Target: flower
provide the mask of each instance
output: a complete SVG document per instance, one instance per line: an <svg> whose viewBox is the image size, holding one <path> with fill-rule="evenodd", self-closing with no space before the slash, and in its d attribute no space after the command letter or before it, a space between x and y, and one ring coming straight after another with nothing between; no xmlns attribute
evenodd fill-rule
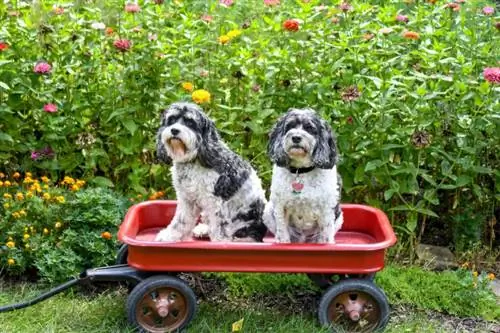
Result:
<svg viewBox="0 0 500 333"><path fill-rule="evenodd" d="M233 5L234 3L234 1L232 0L220 0L219 3L224 6L227 7L229 7Z"/></svg>
<svg viewBox="0 0 500 333"><path fill-rule="evenodd" d="M2 179L6 177L4 173L0 172L0 179Z"/></svg>
<svg viewBox="0 0 500 333"><path fill-rule="evenodd" d="M16 194L16 199L20 201L24 199L24 197L23 193L19 192L17 193Z"/></svg>
<svg viewBox="0 0 500 333"><path fill-rule="evenodd" d="M52 68L53 67L49 64L45 62L39 62L35 64L34 68L34 72L38 74L47 74L51 72Z"/></svg>
<svg viewBox="0 0 500 333"><path fill-rule="evenodd" d="M223 45L228 43L229 42L231 38L230 37L226 35L223 35L218 38L219 43Z"/></svg>
<svg viewBox="0 0 500 333"><path fill-rule="evenodd" d="M6 243L6 246L9 248L14 248L15 246L15 242L11 241L10 241Z"/></svg>
<svg viewBox="0 0 500 333"><path fill-rule="evenodd" d="M44 176L41 177L42 182L47 183L51 180L48 178L49 177Z"/></svg>
<svg viewBox="0 0 500 333"><path fill-rule="evenodd" d="M500 83L500 69L499 67L495 67L493 68L485 68L483 71L483 75L486 81L493 83Z"/></svg>
<svg viewBox="0 0 500 333"><path fill-rule="evenodd" d="M396 17L396 21L401 22L407 23L409 20L409 18L407 16L403 15L397 15Z"/></svg>
<svg viewBox="0 0 500 333"><path fill-rule="evenodd" d="M353 7L347 2L342 2L339 7L342 11L347 12L347 11L351 11Z"/></svg>
<svg viewBox="0 0 500 333"><path fill-rule="evenodd" d="M340 22L340 18L336 17L332 17L330 21L334 24L338 24Z"/></svg>
<svg viewBox="0 0 500 333"><path fill-rule="evenodd" d="M57 112L58 108L56 107L58 106L52 103L47 103L49 104L45 104L43 108L44 111L49 113L53 113Z"/></svg>
<svg viewBox="0 0 500 333"><path fill-rule="evenodd" d="M493 7L487 6L482 9L482 10L485 15L494 15L492 14L496 11L495 10Z"/></svg>
<svg viewBox="0 0 500 333"><path fill-rule="evenodd" d="M353 101L359 98L361 94L360 93L357 87L353 85L347 88L342 92L341 96L342 100L350 102L351 101Z"/></svg>
<svg viewBox="0 0 500 333"><path fill-rule="evenodd" d="M104 239L109 240L112 238L112 234L110 232L106 231L101 233L101 237Z"/></svg>
<svg viewBox="0 0 500 333"><path fill-rule="evenodd" d="M48 235L50 231L46 228L43 229L43 234L46 235Z"/></svg>
<svg viewBox="0 0 500 333"><path fill-rule="evenodd" d="M241 30L235 29L236 30L232 30L227 33L227 36L232 39L240 35L241 35Z"/></svg>
<svg viewBox="0 0 500 333"><path fill-rule="evenodd" d="M56 199L55 200L59 203L65 203L65 199L64 196L58 196L54 198Z"/></svg>
<svg viewBox="0 0 500 333"><path fill-rule="evenodd" d="M48 200L52 199L51 198L51 195L48 193L44 193L43 195L43 199Z"/></svg>
<svg viewBox="0 0 500 333"><path fill-rule="evenodd" d="M32 160L36 160L40 158L40 156L38 152L34 151L31 153L31 158Z"/></svg>
<svg viewBox="0 0 500 333"><path fill-rule="evenodd" d="M15 172L12 177L15 179L19 179L21 175L20 174L19 172Z"/></svg>
<svg viewBox="0 0 500 333"><path fill-rule="evenodd" d="M352 125L354 121L352 116L348 116L346 119L346 122L351 125L351 123Z"/></svg>
<svg viewBox="0 0 500 333"><path fill-rule="evenodd" d="M60 229L62 227L62 223L58 221L58 222L55 223L55 227L56 229Z"/></svg>
<svg viewBox="0 0 500 333"><path fill-rule="evenodd" d="M211 96L209 92L203 89L198 89L200 90L195 90L192 94L192 98L195 103L200 104L208 102L210 102L211 98Z"/></svg>
<svg viewBox="0 0 500 333"><path fill-rule="evenodd" d="M429 133L425 131L415 131L412 135L411 137L411 141L414 146L418 148L424 148L430 145L431 141L431 137Z"/></svg>
<svg viewBox="0 0 500 333"><path fill-rule="evenodd" d="M420 37L418 33L416 32L410 31L406 31L403 33L403 37L407 39L418 40Z"/></svg>
<svg viewBox="0 0 500 333"><path fill-rule="evenodd" d="M478 273L479 272L475 271L471 274L475 277L478 277Z"/></svg>
<svg viewBox="0 0 500 333"><path fill-rule="evenodd" d="M280 4L280 0L264 0L264 5L267 6L276 6Z"/></svg>
<svg viewBox="0 0 500 333"><path fill-rule="evenodd" d="M130 49L131 45L131 41L130 41L126 39L117 39L119 40L115 40L113 44L114 45L116 49L121 50L119 51L124 52Z"/></svg>
<svg viewBox="0 0 500 333"><path fill-rule="evenodd" d="M8 49L9 47L10 46L6 43L2 41L0 41L0 51L3 51Z"/></svg>
<svg viewBox="0 0 500 333"><path fill-rule="evenodd" d="M201 70L199 73L200 76L203 77L208 77L209 75L209 71L205 70Z"/></svg>
<svg viewBox="0 0 500 333"><path fill-rule="evenodd" d="M299 30L299 23L297 20L293 19L286 19L283 24L283 28L288 31L295 32Z"/></svg>
<svg viewBox="0 0 500 333"><path fill-rule="evenodd" d="M101 22L95 22L91 24L91 28L95 29L96 30L105 30L106 28L105 24Z"/></svg>
<svg viewBox="0 0 500 333"><path fill-rule="evenodd" d="M379 33L386 34L386 35L391 33L392 31L393 33L393 29L391 28L385 27L387 28L381 28L379 31Z"/></svg>
<svg viewBox="0 0 500 333"><path fill-rule="evenodd" d="M491 273L490 272L487 276L487 278L491 281L493 281L495 278L495 274Z"/></svg>
<svg viewBox="0 0 500 333"><path fill-rule="evenodd" d="M105 34L108 36L112 35L114 33L114 29L111 27L107 27L105 30Z"/></svg>
<svg viewBox="0 0 500 333"><path fill-rule="evenodd" d="M213 21L213 17L212 16L207 14L204 14L199 18L203 21L207 23L209 23Z"/></svg>
<svg viewBox="0 0 500 333"><path fill-rule="evenodd" d="M194 88L194 87L193 83L189 82L184 82L182 83L182 87L185 91L192 92Z"/></svg>
<svg viewBox="0 0 500 333"><path fill-rule="evenodd" d="M372 39L374 36L375 35L371 33L367 33L363 35L363 39L367 41Z"/></svg>
<svg viewBox="0 0 500 333"><path fill-rule="evenodd" d="M129 13L136 13L140 11L140 6L138 4L134 3L127 3L125 6L125 11Z"/></svg>
<svg viewBox="0 0 500 333"><path fill-rule="evenodd" d="M15 260L11 258L10 257L7 261L8 265L12 265L11 266L15 264Z"/></svg>
<svg viewBox="0 0 500 333"><path fill-rule="evenodd" d="M54 14L58 15L62 15L64 12L64 8L60 7L54 7L53 11L54 13Z"/></svg>
<svg viewBox="0 0 500 333"><path fill-rule="evenodd" d="M51 147L46 147L40 150L32 151L31 156L31 157L33 160L37 160L43 158L50 158L54 157L55 154ZM31 180L31 178L27 176L24 182L27 182Z"/></svg>
<svg viewBox="0 0 500 333"><path fill-rule="evenodd" d="M4 182L4 186L7 187L11 186L11 182L7 180Z"/></svg>
<svg viewBox="0 0 500 333"><path fill-rule="evenodd" d="M23 235L23 239L26 240L28 240L30 237L30 235L26 233Z"/></svg>
<svg viewBox="0 0 500 333"><path fill-rule="evenodd" d="M254 84L252 87L252 91L255 92L259 92L261 88L261 86L257 84Z"/></svg>
<svg viewBox="0 0 500 333"><path fill-rule="evenodd" d="M451 2L453 3L447 3L445 6L445 8L447 8L451 9L456 12L457 11L459 11L461 7L460 6L458 3Z"/></svg>
<svg viewBox="0 0 500 333"><path fill-rule="evenodd" d="M156 34L151 33L149 34L148 35L148 40L150 41L154 41L158 39L158 35Z"/></svg>
<svg viewBox="0 0 500 333"><path fill-rule="evenodd" d="M79 190L80 188L77 184L73 184L75 185L72 185L70 189L71 189L71 191L75 192Z"/></svg>

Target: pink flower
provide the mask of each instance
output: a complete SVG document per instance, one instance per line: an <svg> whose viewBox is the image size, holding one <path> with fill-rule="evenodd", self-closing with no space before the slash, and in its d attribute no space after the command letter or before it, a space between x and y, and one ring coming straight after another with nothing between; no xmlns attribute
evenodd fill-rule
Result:
<svg viewBox="0 0 500 333"><path fill-rule="evenodd" d="M37 160L40 156L40 154L38 152L34 151L31 153L31 159L33 160Z"/></svg>
<svg viewBox="0 0 500 333"><path fill-rule="evenodd" d="M201 20L207 23L209 23L213 21L213 17L212 16L207 14L203 14L201 17Z"/></svg>
<svg viewBox="0 0 500 333"><path fill-rule="evenodd" d="M409 20L407 16L403 15L397 15L396 17L396 21L401 22L407 23Z"/></svg>
<svg viewBox="0 0 500 333"><path fill-rule="evenodd" d="M157 34L149 34L148 36L148 40L153 41L157 40L158 37Z"/></svg>
<svg viewBox="0 0 500 333"><path fill-rule="evenodd" d="M140 6L138 4L134 3L127 3L125 6L125 11L129 13L136 13L140 11Z"/></svg>
<svg viewBox="0 0 500 333"><path fill-rule="evenodd" d="M46 158L50 158L54 157L55 153L52 148L47 146L48 147L42 148L44 149L36 150L31 152L31 156L32 160L37 160L46 157Z"/></svg>
<svg viewBox="0 0 500 333"><path fill-rule="evenodd" d="M58 15L62 15L64 12L64 8L60 7L54 7L53 11L54 13L54 14Z"/></svg>
<svg viewBox="0 0 500 333"><path fill-rule="evenodd" d="M257 92L259 92L261 88L261 86L257 84L254 84L252 87L252 91Z"/></svg>
<svg viewBox="0 0 500 333"><path fill-rule="evenodd" d="M56 107L58 106L52 103L47 103L49 104L45 104L43 108L44 111L49 113L53 113L57 112L58 108Z"/></svg>
<svg viewBox="0 0 500 333"><path fill-rule="evenodd" d="M348 3L346 2L342 2L340 5L340 9L345 12L350 11L351 11L353 7Z"/></svg>
<svg viewBox="0 0 500 333"><path fill-rule="evenodd" d="M280 4L280 0L264 0L264 5L267 6L276 6Z"/></svg>
<svg viewBox="0 0 500 333"><path fill-rule="evenodd" d="M229 7L233 5L234 4L234 0L220 0L220 2L219 0L220 4L226 7Z"/></svg>
<svg viewBox="0 0 500 333"><path fill-rule="evenodd" d="M38 74L47 74L51 72L52 66L49 64L45 62L39 62L35 64L34 68L34 72Z"/></svg>
<svg viewBox="0 0 500 333"><path fill-rule="evenodd" d="M496 11L495 10L493 7L487 6L482 9L484 10L482 10L485 15L494 15L492 14Z"/></svg>
<svg viewBox="0 0 500 333"><path fill-rule="evenodd" d="M483 72L483 75L486 80L492 83L500 83L500 69L499 67L493 68L485 68Z"/></svg>
<svg viewBox="0 0 500 333"><path fill-rule="evenodd" d="M121 51L124 52L130 49L131 45L131 43L129 40L125 39L117 39L119 40L115 40L113 44L115 47L116 48Z"/></svg>

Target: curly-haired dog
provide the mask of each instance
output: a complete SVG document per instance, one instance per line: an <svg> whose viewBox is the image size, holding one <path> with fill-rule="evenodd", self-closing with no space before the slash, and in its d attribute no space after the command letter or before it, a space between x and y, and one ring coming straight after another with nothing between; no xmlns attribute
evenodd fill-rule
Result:
<svg viewBox="0 0 500 333"><path fill-rule="evenodd" d="M157 134L157 155L160 160L173 163L171 171L178 202L176 212L170 224L158 233L156 241L176 241L190 239L200 213L203 217L203 222L208 225L208 235L212 241L261 241L267 230L261 219L266 201L260 180L251 165L229 149L221 139L212 121L205 115L200 107L194 104L178 102L173 104L162 114L160 127Z"/></svg>
<svg viewBox="0 0 500 333"><path fill-rule="evenodd" d="M337 156L336 143L329 124L318 116L313 109L291 109L278 120L271 132L268 147L268 155L274 164L272 178L270 199L265 209L264 221L270 230L274 232L277 242L334 243L334 236L343 224L343 216L339 205L340 201L341 179L336 170Z"/></svg>

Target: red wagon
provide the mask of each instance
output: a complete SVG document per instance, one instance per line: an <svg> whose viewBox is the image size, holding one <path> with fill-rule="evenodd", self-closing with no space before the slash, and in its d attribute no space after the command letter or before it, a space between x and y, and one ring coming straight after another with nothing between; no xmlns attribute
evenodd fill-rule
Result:
<svg viewBox="0 0 500 333"><path fill-rule="evenodd" d="M340 324L342 331L369 331L383 328L389 320L389 306L385 295L373 282L374 273L384 268L385 250L397 241L393 230L385 214L378 209L363 205L343 204L344 225L336 237L336 244L275 244L271 235L265 238L263 243L224 243L196 240L173 243L154 242L155 235L171 221L176 209L176 201L149 201L131 207L120 228L118 237L125 245L120 252L118 259L141 272L151 272L152 276L143 280L132 290L127 303L129 321L140 329L153 332L171 331L186 327L194 315L196 300L193 292L182 280L170 275L159 275L155 272L229 272L306 273L321 287L326 289L319 304L319 319L322 324L334 327Z"/></svg>

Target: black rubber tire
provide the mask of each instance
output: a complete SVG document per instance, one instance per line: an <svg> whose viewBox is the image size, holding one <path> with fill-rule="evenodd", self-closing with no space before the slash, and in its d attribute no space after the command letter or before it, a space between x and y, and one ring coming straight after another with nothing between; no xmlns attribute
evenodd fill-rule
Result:
<svg viewBox="0 0 500 333"><path fill-rule="evenodd" d="M122 264L126 264L129 262L127 261L128 255L128 246L127 244L123 244L118 251L115 263L118 265Z"/></svg>
<svg viewBox="0 0 500 333"><path fill-rule="evenodd" d="M328 318L328 309L332 301L340 294L351 292L362 292L371 296L377 304L380 310L380 319L376 327L371 331L379 332L383 331L389 320L390 312L389 304L387 298L382 290L376 286L373 282L366 279L346 279L338 282L327 290L322 297L318 309L318 315L320 323L323 326L332 328L332 332L348 332L344 329L340 328L336 330L332 326L332 324Z"/></svg>
<svg viewBox="0 0 500 333"><path fill-rule="evenodd" d="M197 310L197 302L196 297L192 289L182 280L176 277L165 275L157 275L148 278L142 281L132 290L127 299L126 308L128 320L131 326L135 328L137 332L149 332L148 330L141 326L136 317L136 306L143 298L146 293L152 289L156 288L167 287L173 288L183 295L186 301L188 314L186 318L179 328L172 332L182 332L184 328L186 328L194 317Z"/></svg>
<svg viewBox="0 0 500 333"><path fill-rule="evenodd" d="M375 278L376 273L364 274L328 274L314 273L306 274L312 282L322 289L326 289L330 287L340 280L348 279L352 278L361 279L366 279L373 282Z"/></svg>

